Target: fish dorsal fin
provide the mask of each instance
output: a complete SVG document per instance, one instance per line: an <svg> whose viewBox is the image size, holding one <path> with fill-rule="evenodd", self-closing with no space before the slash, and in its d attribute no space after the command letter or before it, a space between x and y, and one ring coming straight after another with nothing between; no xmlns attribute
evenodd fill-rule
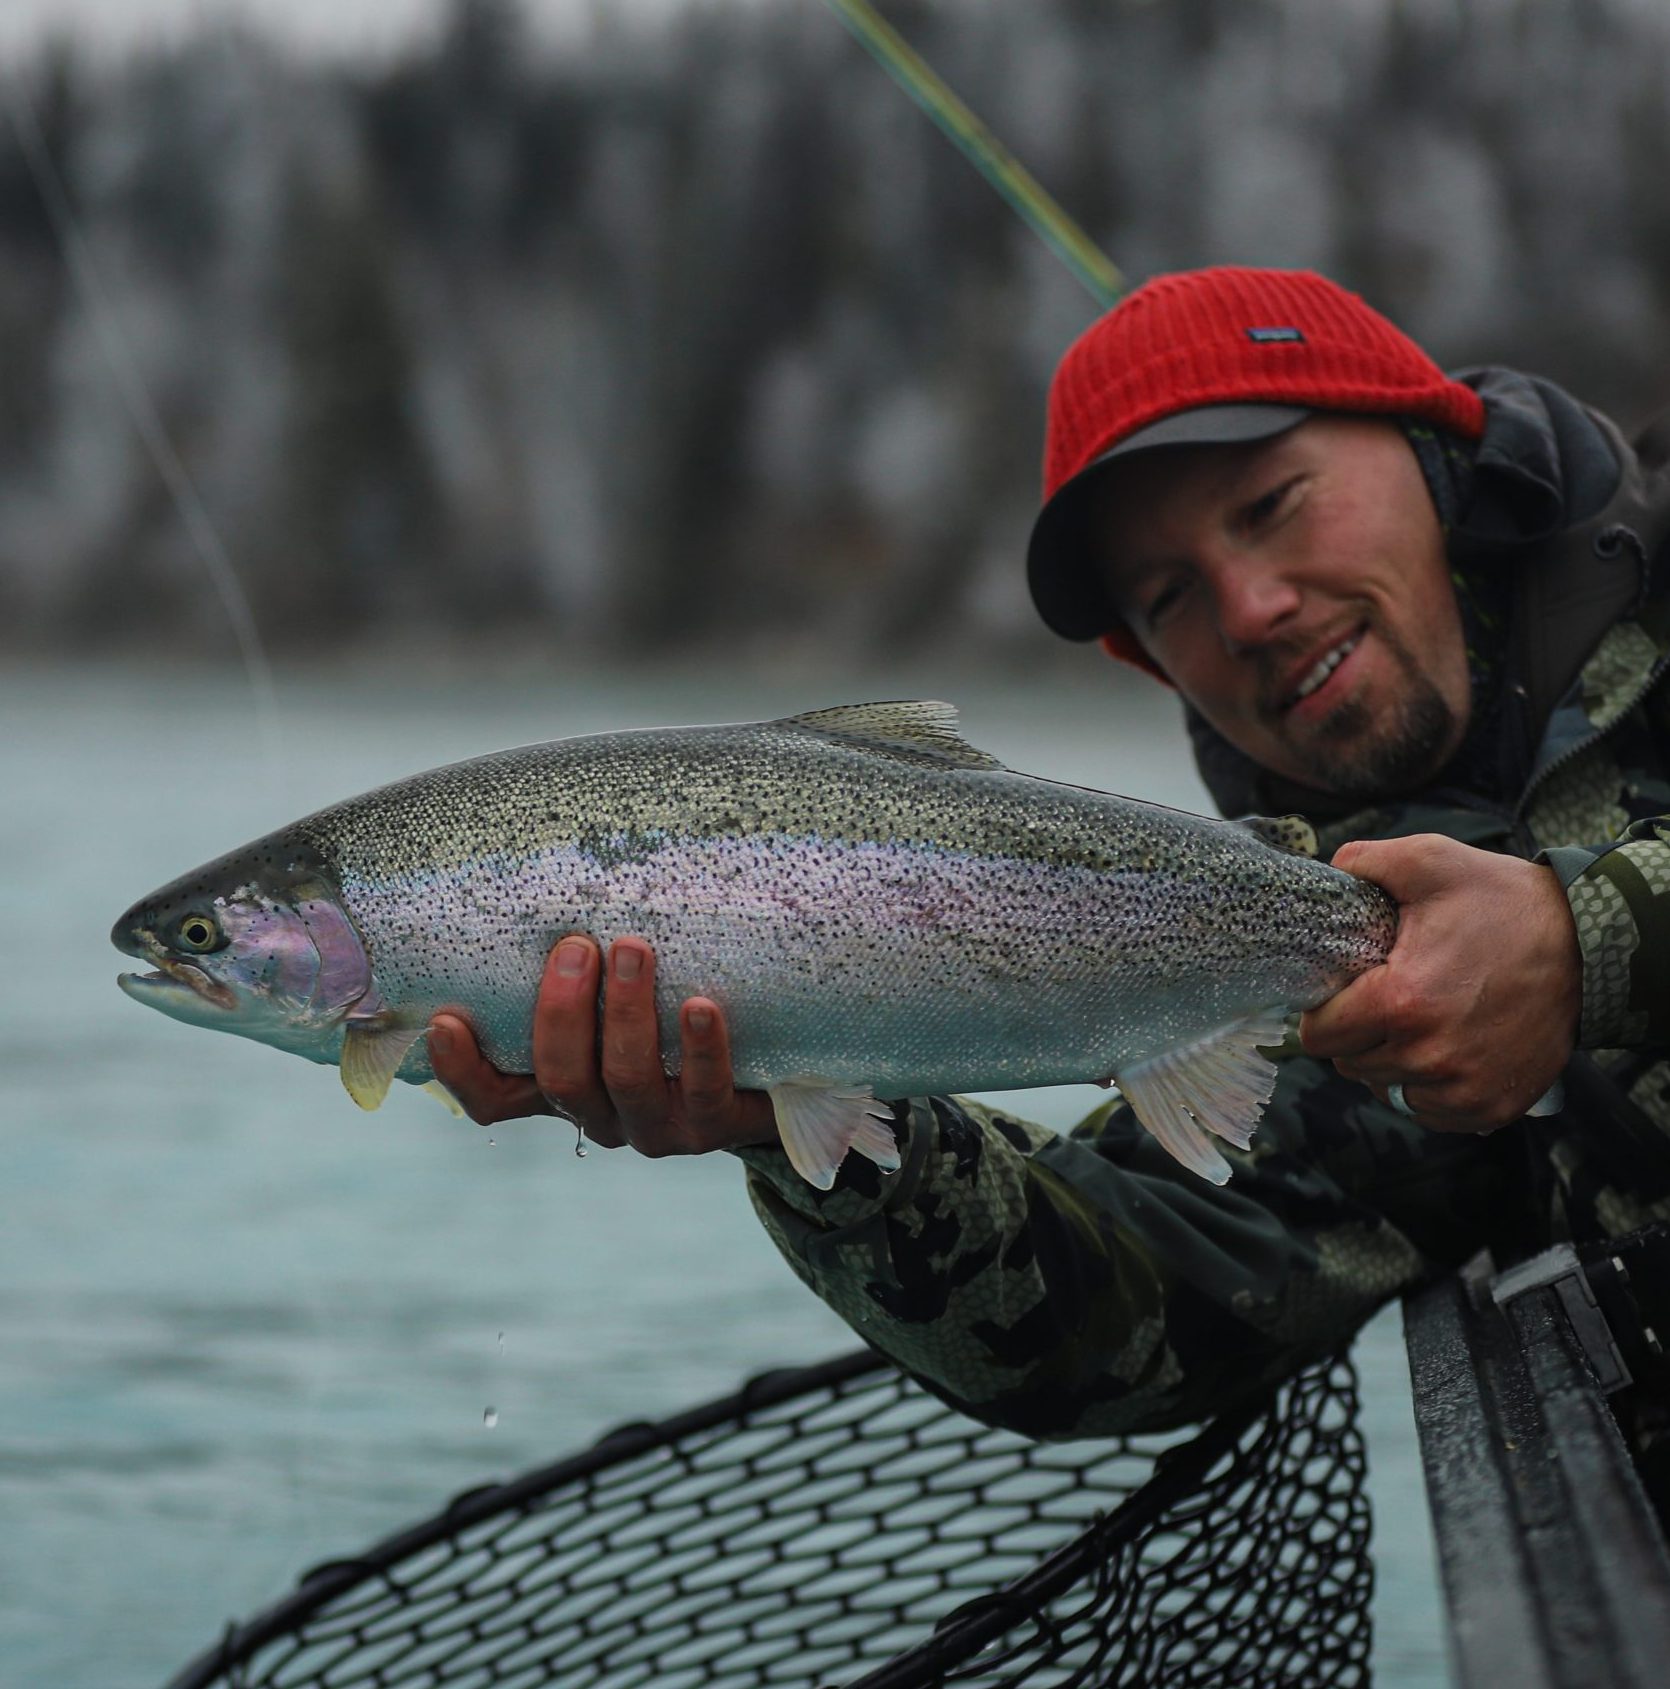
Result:
<svg viewBox="0 0 1670 1689"><path fill-rule="evenodd" d="M822 709L785 718L779 725L795 727L829 737L842 739L874 752L915 761L937 762L965 768L1002 769L1000 760L968 743L959 732L956 706L940 701L887 701Z"/></svg>
<svg viewBox="0 0 1670 1689"><path fill-rule="evenodd" d="M1250 816L1241 818L1235 823L1278 850L1314 859L1320 855L1319 842L1313 825L1301 815L1291 814L1277 817Z"/></svg>

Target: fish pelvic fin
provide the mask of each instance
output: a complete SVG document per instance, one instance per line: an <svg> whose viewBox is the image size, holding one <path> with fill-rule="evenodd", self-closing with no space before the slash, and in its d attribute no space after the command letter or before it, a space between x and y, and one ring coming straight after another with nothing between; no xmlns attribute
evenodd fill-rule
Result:
<svg viewBox="0 0 1670 1689"><path fill-rule="evenodd" d="M1116 1082L1142 1125L1181 1163L1216 1185L1227 1183L1231 1167L1212 1143L1209 1133L1242 1149L1248 1148L1263 1109L1273 1092L1277 1069L1259 1047L1280 1045L1285 1035L1285 1019L1279 1010L1264 1010L1189 1042L1119 1069Z"/></svg>
<svg viewBox="0 0 1670 1689"><path fill-rule="evenodd" d="M1302 815L1291 814L1277 817L1250 816L1239 818L1235 824L1250 832L1274 848L1288 853L1315 859L1320 855L1319 841L1313 825Z"/></svg>
<svg viewBox="0 0 1670 1689"><path fill-rule="evenodd" d="M901 1161L892 1127L893 1113L875 1099L869 1087L849 1085L809 1076L786 1079L768 1087L783 1148L795 1170L816 1188L830 1190L839 1167L849 1149L857 1151L886 1171L897 1171Z"/></svg>
<svg viewBox="0 0 1670 1689"><path fill-rule="evenodd" d="M424 1092L436 1098L447 1111L456 1118L465 1118L465 1112L462 1106L452 1092L438 1080L431 1080L420 1087Z"/></svg>
<svg viewBox="0 0 1670 1689"><path fill-rule="evenodd" d="M397 1071L411 1047L424 1034L425 1028L393 1025L379 1018L350 1019L345 1028L340 1064L342 1081L349 1094L362 1109L373 1112L383 1103Z"/></svg>
<svg viewBox="0 0 1670 1689"><path fill-rule="evenodd" d="M961 734L955 705L940 701L890 701L828 708L785 718L776 725L803 729L827 737L848 741L859 747L900 760L994 770L1005 766L996 758L970 744Z"/></svg>

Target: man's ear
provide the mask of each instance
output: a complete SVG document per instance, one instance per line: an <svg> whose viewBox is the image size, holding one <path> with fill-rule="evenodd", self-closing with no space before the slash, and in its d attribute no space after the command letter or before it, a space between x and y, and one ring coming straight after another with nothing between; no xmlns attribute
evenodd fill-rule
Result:
<svg viewBox="0 0 1670 1689"><path fill-rule="evenodd" d="M1121 622L1103 633L1098 640L1105 652L1116 659L1144 670L1165 685L1175 689L1174 683L1149 654L1131 630Z"/></svg>

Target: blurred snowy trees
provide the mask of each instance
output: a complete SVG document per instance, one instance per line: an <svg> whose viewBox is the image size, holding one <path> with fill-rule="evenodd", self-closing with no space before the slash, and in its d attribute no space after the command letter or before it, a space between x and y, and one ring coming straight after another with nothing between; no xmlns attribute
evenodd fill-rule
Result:
<svg viewBox="0 0 1670 1689"><path fill-rule="evenodd" d="M1035 495L1044 390L1056 356L1094 313L1088 298L815 0L695 6L664 30L603 15L583 56L537 52L511 0L459 0L439 44L388 66L355 70L296 62L248 34L214 33L168 55L99 70L60 47L23 78L128 345L277 645L327 647L408 636L535 638L559 652L843 643L879 654L952 633L1000 640L1027 622L1019 561ZM1650 0L889 0L886 12L1132 276L1211 261L1318 266L1358 289L1451 363L1503 359L1550 374L1633 420L1670 398L1670 8ZM0 626L13 650L119 644L201 658L227 638L177 518L120 405L84 302L72 288L13 135L0 124Z"/></svg>

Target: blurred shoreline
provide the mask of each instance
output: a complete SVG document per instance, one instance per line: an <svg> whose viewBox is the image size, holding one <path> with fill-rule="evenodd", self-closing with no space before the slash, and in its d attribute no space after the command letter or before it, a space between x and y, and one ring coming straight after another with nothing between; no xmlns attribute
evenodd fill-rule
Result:
<svg viewBox="0 0 1670 1689"><path fill-rule="evenodd" d="M983 661L1041 663L1019 570L1036 498L1045 387L1058 355L1095 312L1074 281L814 0L697 5L623 23L601 9L582 46L556 51L513 0L452 0L435 31L378 60L310 60L242 24L106 63L65 35L5 95L37 125L108 308L73 282L12 125L0 127L0 648L166 650L192 662L219 652L225 624L169 494L122 407L109 347L131 363L237 568L274 655L447 649L560 648L797 664L821 647L882 659L952 640ZM1322 268L1359 290L1449 363L1506 360L1562 381L1630 423L1662 404L1670 361L1669 10L1628 0L1557 0L1457 8L1365 0L991 1L980 9L916 0L889 15L1128 273L1228 261Z"/></svg>

